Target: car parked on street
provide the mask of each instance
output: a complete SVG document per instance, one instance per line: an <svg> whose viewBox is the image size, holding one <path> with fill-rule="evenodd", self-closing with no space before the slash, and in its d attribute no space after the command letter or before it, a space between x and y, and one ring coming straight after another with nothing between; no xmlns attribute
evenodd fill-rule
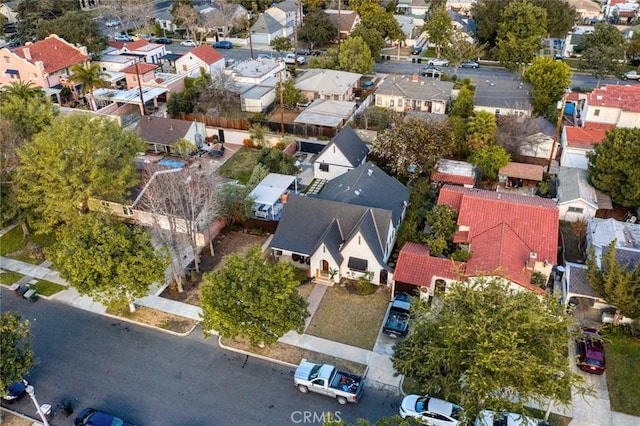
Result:
<svg viewBox="0 0 640 426"><path fill-rule="evenodd" d="M432 65L425 65L421 70L420 74L423 76L431 76L433 77L441 75L442 73L441 69L436 67Z"/></svg>
<svg viewBox="0 0 640 426"><path fill-rule="evenodd" d="M127 42L134 42L133 37L132 37L126 34L119 34L114 37L114 41Z"/></svg>
<svg viewBox="0 0 640 426"><path fill-rule="evenodd" d="M422 396L418 395L408 395L402 401L399 411L400 416L404 419L410 417L420 420L423 424L434 426L457 426L461 425L460 417L462 409L456 404L426 395Z"/></svg>
<svg viewBox="0 0 640 426"><path fill-rule="evenodd" d="M117 27L120 25L119 21L114 19L113 19L105 22L105 25L110 28Z"/></svg>
<svg viewBox="0 0 640 426"><path fill-rule="evenodd" d="M26 389L29 384L27 380L23 378L22 380L13 383L6 387L2 395L2 401L8 403L12 403L22 398L26 393Z"/></svg>
<svg viewBox="0 0 640 426"><path fill-rule="evenodd" d="M172 40L170 38L164 37L160 37L153 39L153 43L162 44L169 45L167 44L172 44Z"/></svg>
<svg viewBox="0 0 640 426"><path fill-rule="evenodd" d="M601 375L605 370L605 357L604 348L600 334L596 329L590 328L582 328L582 337L578 340L576 342L577 366L584 372Z"/></svg>
<svg viewBox="0 0 640 426"><path fill-rule="evenodd" d="M285 63L291 65L295 65L297 60L298 64L302 65L306 63L306 58L303 56L296 56L295 54L291 53L286 55L284 59Z"/></svg>
<svg viewBox="0 0 640 426"><path fill-rule="evenodd" d="M414 55L420 55L422 52L423 48L420 46L414 46L413 45L411 54Z"/></svg>
<svg viewBox="0 0 640 426"><path fill-rule="evenodd" d="M184 40L180 42L180 45L183 46L192 47L196 47L197 45L195 41L191 39L187 39L189 40Z"/></svg>
<svg viewBox="0 0 640 426"><path fill-rule="evenodd" d="M307 47L298 47L298 49L294 52L298 55L302 55L307 56L312 54L312 50Z"/></svg>
<svg viewBox="0 0 640 426"><path fill-rule="evenodd" d="M634 71L629 71L624 74L623 76L623 80L640 80L640 73L636 72L638 71L632 70Z"/></svg>
<svg viewBox="0 0 640 426"><path fill-rule="evenodd" d="M224 41L218 41L214 43L213 43L212 47L218 49L232 49L233 47L233 43L227 40L222 40Z"/></svg>
<svg viewBox="0 0 640 426"><path fill-rule="evenodd" d="M74 422L74 426L135 426L131 423L121 419L113 415L90 408L85 408L76 418Z"/></svg>
<svg viewBox="0 0 640 426"><path fill-rule="evenodd" d="M476 69L480 66L478 62L471 60L461 63L460 67L461 66L463 68L471 68Z"/></svg>
<svg viewBox="0 0 640 426"><path fill-rule="evenodd" d="M439 66L443 66L447 67L449 65L449 61L445 59L437 58L432 58L428 60L428 65Z"/></svg>

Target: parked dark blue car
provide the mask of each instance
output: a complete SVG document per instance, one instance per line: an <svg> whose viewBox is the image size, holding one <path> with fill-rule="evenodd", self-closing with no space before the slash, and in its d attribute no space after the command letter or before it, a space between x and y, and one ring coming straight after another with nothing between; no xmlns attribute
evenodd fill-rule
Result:
<svg viewBox="0 0 640 426"><path fill-rule="evenodd" d="M233 48L233 44L229 41L220 41L213 43L213 48L222 49L229 49Z"/></svg>

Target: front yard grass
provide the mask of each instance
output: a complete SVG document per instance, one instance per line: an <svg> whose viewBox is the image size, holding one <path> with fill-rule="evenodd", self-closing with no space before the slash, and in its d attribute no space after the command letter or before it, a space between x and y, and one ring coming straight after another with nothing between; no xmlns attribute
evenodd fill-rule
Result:
<svg viewBox="0 0 640 426"><path fill-rule="evenodd" d="M230 179L236 179L243 183L247 183L257 163L257 160L260 154L260 150L243 147L230 158L222 164L218 170L218 174L219 174Z"/></svg>
<svg viewBox="0 0 640 426"><path fill-rule="evenodd" d="M22 227L16 226L10 231L0 237L0 256L6 256L18 260L33 264L39 264L43 262L42 250L54 241L54 233L44 234L30 234L27 238L23 238Z"/></svg>
<svg viewBox="0 0 640 426"><path fill-rule="evenodd" d="M263 348L255 347L251 346L246 339L239 338L233 339L220 339L223 345L248 352L297 365L301 362L302 359L306 359L310 362L319 363L327 363L335 366L339 369L345 370L352 373L363 375L366 369L366 365L361 364L339 358L333 357L329 355L308 350L278 342Z"/></svg>
<svg viewBox="0 0 640 426"><path fill-rule="evenodd" d="M605 337L605 342L607 362L607 366L606 377L610 400L611 409L615 411L635 416L640 416L640 394L638 386L640 382L640 348L640 342L637 338L633 339L621 333L607 333Z"/></svg>
<svg viewBox="0 0 640 426"><path fill-rule="evenodd" d="M337 285L328 288L306 331L307 334L370 350L374 347L389 301L389 295L383 288L370 295L362 296L350 293L345 287Z"/></svg>

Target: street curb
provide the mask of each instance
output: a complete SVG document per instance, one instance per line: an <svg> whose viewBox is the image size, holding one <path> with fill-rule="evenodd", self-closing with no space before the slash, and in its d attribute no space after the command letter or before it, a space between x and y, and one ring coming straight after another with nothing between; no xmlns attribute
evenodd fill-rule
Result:
<svg viewBox="0 0 640 426"><path fill-rule="evenodd" d="M253 353L253 352L246 351L228 346L224 345L222 342L222 336L219 336L218 341L219 346L223 349L233 352L239 353L245 355L250 356L289 367L294 369L298 367L298 365L293 364L283 361Z"/></svg>
<svg viewBox="0 0 640 426"><path fill-rule="evenodd" d="M186 337L197 327L198 323L197 323L189 330L187 332L181 333L176 332L158 327L150 325L145 323L139 322L122 317L117 316L104 312L106 313L98 314L117 320L119 320L153 329L155 330L164 332L179 337Z"/></svg>
<svg viewBox="0 0 640 426"><path fill-rule="evenodd" d="M19 417L33 422L33 424L37 424L43 426L43 424L39 419L38 421L35 417L31 417L18 412L8 408L4 406L0 406L0 411L5 411L17 417Z"/></svg>

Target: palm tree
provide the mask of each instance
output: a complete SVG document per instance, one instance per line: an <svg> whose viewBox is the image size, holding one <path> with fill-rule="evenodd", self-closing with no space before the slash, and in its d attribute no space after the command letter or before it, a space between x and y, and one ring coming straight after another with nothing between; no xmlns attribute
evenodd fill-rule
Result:
<svg viewBox="0 0 640 426"><path fill-rule="evenodd" d="M36 86L33 82L29 81L30 82L16 81L18 82L13 82L7 86L1 95L0 100L6 98L14 97L20 99L34 98L44 96L45 93L41 87Z"/></svg>
<svg viewBox="0 0 640 426"><path fill-rule="evenodd" d="M107 73L102 70L99 64L94 63L89 65L79 64L74 65L71 69L72 73L73 73L69 79L77 83L81 84L81 92L85 97L87 93L92 94L95 88L109 87L109 83L104 78L108 76Z"/></svg>

